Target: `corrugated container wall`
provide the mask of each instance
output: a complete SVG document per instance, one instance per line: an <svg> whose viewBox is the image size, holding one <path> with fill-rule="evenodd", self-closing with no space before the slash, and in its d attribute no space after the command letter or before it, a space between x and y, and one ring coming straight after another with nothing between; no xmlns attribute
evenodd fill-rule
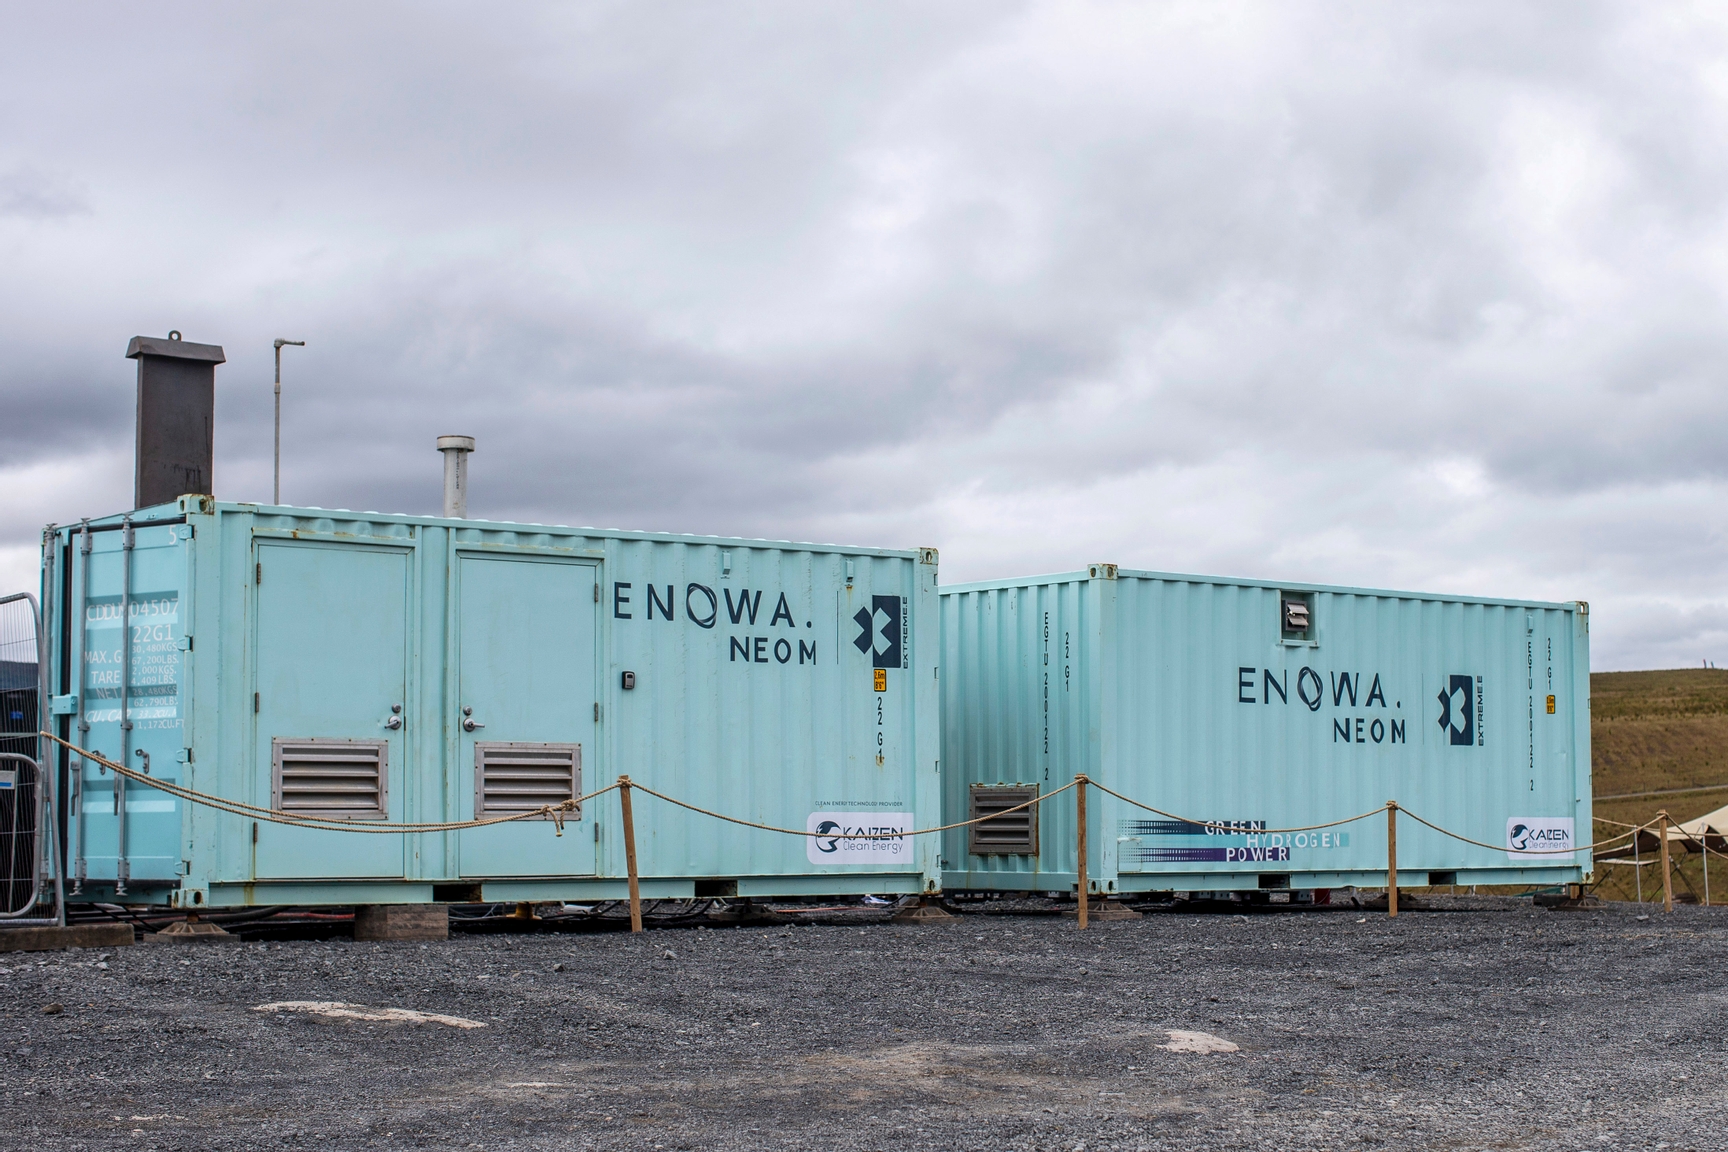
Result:
<svg viewBox="0 0 1728 1152"><path fill-rule="evenodd" d="M1329 822L1395 802L1425 819L1497 849L1468 845L1401 817L1397 853L1402 883L1557 883L1582 879L1589 854L1521 855L1509 850L1578 846L1591 841L1587 607L1583 604L1498 601L1298 584L1275 585L1131 571L1095 564L1085 572L1013 582L956 585L942 590L944 796L949 820L967 816L999 785L1054 790L1080 773L1182 819L1161 817L1090 790L1089 877L1094 892L1376 886L1386 882L1387 828L1384 814L1343 827L1293 833L1263 831ZM1042 806L1035 845L980 844L963 831L946 834L943 881L948 889L1066 890L1077 883L1075 808L1071 793Z"/></svg>
<svg viewBox="0 0 1728 1152"><path fill-rule="evenodd" d="M719 822L637 793L634 817L644 897L931 891L939 882L938 846L931 840L847 840L846 832L935 824L938 808L936 551L881 551L220 503L189 497L134 514L130 533L119 518L57 530L45 560L54 720L64 738L200 791L290 813L334 815L358 829L384 822L460 821L526 809L606 786L621 775L707 809L813 834L777 835ZM618 797L591 800L561 830L545 818L486 828L407 834L315 830L239 818L132 783L118 809L113 775L65 756L75 794L68 799L69 872L82 899L112 899L121 883L130 898L184 906L613 898L625 893Z"/></svg>

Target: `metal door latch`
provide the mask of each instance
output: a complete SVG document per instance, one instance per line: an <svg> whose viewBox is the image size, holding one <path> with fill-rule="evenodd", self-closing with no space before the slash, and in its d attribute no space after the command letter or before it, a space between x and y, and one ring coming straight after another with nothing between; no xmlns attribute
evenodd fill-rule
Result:
<svg viewBox="0 0 1728 1152"><path fill-rule="evenodd" d="M384 726L391 731L402 729L403 719L401 715L402 709L402 704L393 704L391 708L392 715L384 722Z"/></svg>
<svg viewBox="0 0 1728 1152"><path fill-rule="evenodd" d="M472 719L472 707L463 707L463 717L462 726L464 730L471 733L477 729L485 727L485 724Z"/></svg>

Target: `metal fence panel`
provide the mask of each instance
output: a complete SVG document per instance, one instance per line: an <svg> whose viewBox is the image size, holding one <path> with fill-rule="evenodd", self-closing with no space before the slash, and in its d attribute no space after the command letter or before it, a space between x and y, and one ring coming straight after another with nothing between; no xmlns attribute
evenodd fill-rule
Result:
<svg viewBox="0 0 1728 1152"><path fill-rule="evenodd" d="M60 915L49 881L57 875L53 852L52 803L54 781L41 770L38 732L41 726L41 615L34 597L26 592L0 597L0 922Z"/></svg>

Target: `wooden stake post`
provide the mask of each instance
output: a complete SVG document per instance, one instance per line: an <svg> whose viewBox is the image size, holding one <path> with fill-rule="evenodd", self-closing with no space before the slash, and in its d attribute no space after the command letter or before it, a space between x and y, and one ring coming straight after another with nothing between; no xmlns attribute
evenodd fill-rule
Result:
<svg viewBox="0 0 1728 1152"><path fill-rule="evenodd" d="M1078 872L1077 881L1078 903L1078 927L1083 930L1088 927L1087 824L1086 777L1082 774L1077 776L1076 798L1078 833Z"/></svg>
<svg viewBox="0 0 1728 1152"><path fill-rule="evenodd" d="M1388 833L1388 864L1387 897L1389 917L1396 917L1398 913L1397 850L1396 835L1396 814L1398 806L1394 800L1387 803Z"/></svg>
<svg viewBox="0 0 1728 1152"><path fill-rule="evenodd" d="M621 802L629 895L631 932L636 933L643 931L632 808L630 778L625 774L619 778L619 791Z"/></svg>
<svg viewBox="0 0 1728 1152"><path fill-rule="evenodd" d="M1660 838L1660 846L1665 912L1673 912L1673 891L1668 830L1670 818L1666 810L1661 810L1658 815L1658 823Z"/></svg>

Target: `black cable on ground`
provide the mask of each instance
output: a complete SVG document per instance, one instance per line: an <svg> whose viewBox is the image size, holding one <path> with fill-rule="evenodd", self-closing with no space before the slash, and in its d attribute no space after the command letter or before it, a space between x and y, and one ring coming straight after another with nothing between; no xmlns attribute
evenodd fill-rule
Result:
<svg viewBox="0 0 1728 1152"><path fill-rule="evenodd" d="M101 914L100 916L86 916L79 918L86 921L100 919L106 919L123 923L130 921L137 930L144 932L152 931L148 924L135 913L123 906L93 903L84 905L83 909L92 909ZM74 918L69 911L68 921Z"/></svg>

